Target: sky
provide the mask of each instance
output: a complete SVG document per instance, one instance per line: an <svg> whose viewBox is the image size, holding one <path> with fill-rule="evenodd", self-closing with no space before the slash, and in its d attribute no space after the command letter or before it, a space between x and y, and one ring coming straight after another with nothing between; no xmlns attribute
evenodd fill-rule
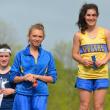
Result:
<svg viewBox="0 0 110 110"><path fill-rule="evenodd" d="M15 34L16 39L18 39L20 43L20 45L26 46L27 44L27 35L29 27L34 24L39 22L44 24L45 28L46 37L43 43L44 47L48 49L50 49L54 48L57 43L64 42L68 42L72 43L73 36L74 34L78 29L76 25L76 24L78 17L79 11L81 7L84 3L95 3L98 5L99 9L100 17L99 15L98 23L99 25L107 28L110 29L110 14L108 10L110 10L110 1L108 0L0 0L0 21L1 21L5 22L16 30L16 36Z"/></svg>

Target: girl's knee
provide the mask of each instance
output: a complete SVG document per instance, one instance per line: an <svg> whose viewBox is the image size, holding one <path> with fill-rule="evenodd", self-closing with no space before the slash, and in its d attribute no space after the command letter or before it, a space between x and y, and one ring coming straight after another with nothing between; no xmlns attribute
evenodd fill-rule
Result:
<svg viewBox="0 0 110 110"><path fill-rule="evenodd" d="M103 110L103 108L104 104L102 103L96 103L94 106L94 110Z"/></svg>
<svg viewBox="0 0 110 110"><path fill-rule="evenodd" d="M89 108L89 103L87 102L81 102L80 105L80 110L88 110Z"/></svg>

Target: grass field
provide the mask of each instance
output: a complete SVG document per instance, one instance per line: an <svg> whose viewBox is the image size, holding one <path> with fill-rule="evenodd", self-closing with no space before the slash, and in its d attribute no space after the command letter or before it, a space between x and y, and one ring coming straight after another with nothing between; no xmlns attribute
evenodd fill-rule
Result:
<svg viewBox="0 0 110 110"><path fill-rule="evenodd" d="M50 84L49 86L50 94L48 104L48 110L78 110L79 106L79 100L77 91L74 86L75 80L75 76L76 70L70 70L64 69L63 64L61 64L61 63L57 61L56 64L57 64L58 78L57 83L53 85L54 84ZM110 110L110 89L109 89L107 94L105 102L105 106L104 110ZM91 110L93 110L92 107Z"/></svg>

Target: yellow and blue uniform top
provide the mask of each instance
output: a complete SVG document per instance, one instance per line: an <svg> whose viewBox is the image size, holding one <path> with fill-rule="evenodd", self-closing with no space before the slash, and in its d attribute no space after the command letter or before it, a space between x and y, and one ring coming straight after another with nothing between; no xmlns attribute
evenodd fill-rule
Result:
<svg viewBox="0 0 110 110"><path fill-rule="evenodd" d="M106 55L108 51L106 40L105 32L104 28L100 27L98 29L97 35L95 37L91 38L86 31L84 34L80 33L80 51L81 57L85 59L92 60L92 56L95 56L96 58L96 60L102 60L105 56L106 58ZM85 67L84 65L80 64L78 64L78 77L86 79L91 79L104 78L108 78L108 65L106 64L102 66L97 68L97 69L92 68L94 67Z"/></svg>

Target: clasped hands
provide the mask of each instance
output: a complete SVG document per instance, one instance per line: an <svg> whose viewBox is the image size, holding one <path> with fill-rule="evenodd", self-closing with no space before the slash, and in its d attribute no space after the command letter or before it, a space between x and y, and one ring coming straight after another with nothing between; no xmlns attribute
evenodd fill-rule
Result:
<svg viewBox="0 0 110 110"><path fill-rule="evenodd" d="M24 81L27 81L34 82L38 79L39 75L37 75L29 73L30 74L27 74L23 76L22 77Z"/></svg>
<svg viewBox="0 0 110 110"><path fill-rule="evenodd" d="M107 63L105 60L98 60L94 62L90 60L86 59L83 59L82 64L87 67L92 67L95 62L95 64L98 68L99 67Z"/></svg>

